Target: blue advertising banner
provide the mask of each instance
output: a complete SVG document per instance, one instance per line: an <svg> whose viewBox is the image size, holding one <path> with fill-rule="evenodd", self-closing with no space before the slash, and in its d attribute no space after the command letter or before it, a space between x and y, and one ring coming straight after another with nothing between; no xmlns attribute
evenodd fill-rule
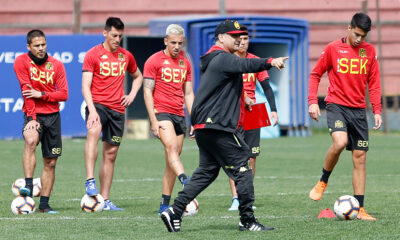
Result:
<svg viewBox="0 0 400 240"><path fill-rule="evenodd" d="M85 123L83 118L85 105L81 91L82 65L85 54L89 49L103 41L104 37L101 35L47 35L47 50L50 55L63 62L66 72L69 89L69 97L67 101L60 104L62 127L62 133L64 137L86 136L86 131ZM0 139L9 139L22 138L23 114L22 110L23 104L23 100L19 84L13 69L15 58L19 55L27 52L25 35L17 35L13 36L0 36L0 101Z"/></svg>

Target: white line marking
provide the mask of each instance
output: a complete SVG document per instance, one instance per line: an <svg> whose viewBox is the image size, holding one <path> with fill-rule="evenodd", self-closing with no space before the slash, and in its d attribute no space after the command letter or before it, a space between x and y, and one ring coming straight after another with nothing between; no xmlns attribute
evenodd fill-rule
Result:
<svg viewBox="0 0 400 240"><path fill-rule="evenodd" d="M304 176L305 175L291 176L257 176L256 174L255 179L317 179L321 176L320 175L308 176L310 175ZM128 179L115 179L114 178L113 183L138 182L162 182L162 178L161 177L159 178L148 178ZM388 178L396 177L400 177L400 174L369 174L368 173L367 178L382 177L390 177ZM11 189L12 181L9 183L0 183L0 186L10 186ZM335 175L335 177L333 178L349 177L348 175ZM220 177L215 181L226 181L225 177Z"/></svg>
<svg viewBox="0 0 400 240"><path fill-rule="evenodd" d="M91 220L89 221L96 220L103 220L107 221L112 220L130 220L134 219L147 220L159 220L159 216L149 217L138 216L132 217L103 217L93 218L81 217L83 218L77 217L69 217L67 216L53 217L44 218L38 217L39 218L33 217L17 216L15 217L6 217L0 218L0 222L2 220L29 221L40 220L38 221L49 220L85 220L83 221ZM308 218L314 216L306 215L300 217L291 215L285 216L260 215L258 215L258 218L266 219L266 218L270 219L285 218L298 218L303 219ZM221 219L238 219L238 216L206 216L202 217L198 215L196 217L196 221L198 220ZM97 215L102 213L93 213ZM92 214L90 213L82 213L85 214ZM25 215L28 216L30 215Z"/></svg>

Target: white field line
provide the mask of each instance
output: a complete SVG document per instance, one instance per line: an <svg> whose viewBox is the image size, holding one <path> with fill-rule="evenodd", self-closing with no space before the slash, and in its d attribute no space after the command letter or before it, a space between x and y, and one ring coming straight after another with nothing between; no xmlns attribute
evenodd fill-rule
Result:
<svg viewBox="0 0 400 240"><path fill-rule="evenodd" d="M149 197L137 196L133 196L131 197L126 197L114 198L113 196L113 199L124 200L145 200L154 199L154 197ZM79 202L82 200L79 198L74 198L72 199L66 199L63 201L68 202Z"/></svg>
<svg viewBox="0 0 400 240"><path fill-rule="evenodd" d="M320 175L308 176L301 175L293 176L257 176L256 174L255 179L317 179L321 176ZM132 179L114 179L113 182L114 183L137 182L161 182L163 178L134 178ZM367 178L382 177L400 177L400 174L385 174L381 175L377 174L369 174L368 173ZM9 183L0 183L0 186L5 186L10 185L11 188L12 183L8 184ZM335 178L348 177L350 177L347 175L340 175L342 176L335 175ZM221 178L219 178L215 180L218 181L224 181L227 179Z"/></svg>
<svg viewBox="0 0 400 240"><path fill-rule="evenodd" d="M79 220L88 221L98 220L103 221L116 220L125 221L138 220L159 221L159 216L145 217L141 216L123 217L99 217L95 218L79 217L70 217L64 216L44 218L37 218L21 216L17 216L15 217L0 217L0 221L33 221L37 220L40 221L51 220L49 221L58 220L64 220L68 221L70 220L74 221ZM287 218L292 219L302 220L314 218L316 216L310 215L304 215L300 216L292 215L283 215L279 216L269 215L256 215L260 219L283 219ZM193 219L197 221L204 221L226 219L232 219L236 220L240 217L236 216L209 216L205 217L200 215L196 215ZM400 216L400 213L393 213L390 217L396 217ZM193 217L185 217L185 219L189 219ZM95 213L95 215L99 215L102 213ZM84 213L87 214L92 214L90 213Z"/></svg>
<svg viewBox="0 0 400 240"><path fill-rule="evenodd" d="M258 179L310 179L317 179L321 176L320 175L310 176L296 175L298 176L256 176L253 178ZM127 179L115 179L114 178L113 183L117 183L136 182L161 182L163 178L129 178ZM378 177L391 178L395 178L400 177L400 174L368 174L366 179ZM11 188L12 183L6 183L2 182L4 183L0 183L0 186L10 186ZM218 177L215 181L226 181L226 179L222 177ZM347 175L343 175L339 176L335 175L335 178L348 177L350 177Z"/></svg>
<svg viewBox="0 0 400 240"><path fill-rule="evenodd" d="M114 183L133 182L157 182L162 181L162 178L144 178L140 179L138 178L136 179L114 179L113 182Z"/></svg>
<svg viewBox="0 0 400 240"><path fill-rule="evenodd" d="M26 220L31 221L37 220L41 221L46 220L88 220L92 221L93 220L103 220L107 221L112 220L132 220L136 219L145 220L160 220L159 216L149 217L138 216L126 217L99 217L95 218L79 217L69 217L65 216L42 218L39 217L37 218L21 216L14 217L0 217L0 221L3 220L9 220L22 221ZM304 219L312 217L311 215L295 216L290 215L284 216L262 215L258 215L257 214L258 218L268 219L291 218ZM219 216L203 217L199 215L194 216L196 220L203 220L224 219L238 219L238 216ZM93 213L96 215L102 214L100 213ZM185 217L186 220L192 217ZM93 214L91 213L83 213L86 214Z"/></svg>
<svg viewBox="0 0 400 240"><path fill-rule="evenodd" d="M41 221L50 220L50 221L57 220L74 220L72 221L81 220L85 221L102 220L106 221L113 220L129 221L132 220L147 220L152 221L159 220L159 216L143 217L144 216L121 217L99 217L95 218L91 217L92 218L82 217L70 217L66 216L52 217L40 218L42 217L35 218L31 217L19 216L13 217L0 217L0 221L33 221L37 220ZM292 219L298 219L298 220L314 218L316 216L310 215L304 215L300 216L292 215L282 215L278 216L270 215L256 215L260 219L283 219L287 218ZM209 216L205 217L200 214L192 218L195 220L205 221L209 220L228 219L232 219L236 220L240 217L228 215L226 216ZM399 217L400 213L392 213L390 217ZM98 216L102 213L93 213L97 216ZM92 213L84 213L81 215L92 214ZM185 219L189 219L193 217L186 217L185 217Z"/></svg>

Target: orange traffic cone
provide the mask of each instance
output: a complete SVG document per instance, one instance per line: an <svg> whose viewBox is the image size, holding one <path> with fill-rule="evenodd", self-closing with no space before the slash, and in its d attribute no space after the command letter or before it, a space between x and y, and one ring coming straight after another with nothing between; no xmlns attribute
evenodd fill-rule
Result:
<svg viewBox="0 0 400 240"><path fill-rule="evenodd" d="M318 216L318 218L335 218L336 216L328 207L327 209L323 209Z"/></svg>

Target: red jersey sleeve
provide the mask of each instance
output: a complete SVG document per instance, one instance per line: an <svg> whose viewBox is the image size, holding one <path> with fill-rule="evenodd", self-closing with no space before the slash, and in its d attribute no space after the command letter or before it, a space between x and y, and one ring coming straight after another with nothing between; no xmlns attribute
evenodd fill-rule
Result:
<svg viewBox="0 0 400 240"><path fill-rule="evenodd" d="M137 69L137 65L136 61L134 57L131 53L127 51L128 61L129 59L128 63L127 70L129 73L135 73Z"/></svg>
<svg viewBox="0 0 400 240"><path fill-rule="evenodd" d="M57 62L57 75L55 81L56 87L56 91L54 92L46 92L46 94L41 98L44 100L48 102L55 102L66 101L68 98L68 87L66 75L64 66L61 62Z"/></svg>
<svg viewBox="0 0 400 240"><path fill-rule="evenodd" d="M191 61L186 58L185 60L186 60L187 65L187 69L186 82L191 82L192 78L191 62Z"/></svg>
<svg viewBox="0 0 400 240"><path fill-rule="evenodd" d="M14 70L16 74L18 80L19 80L21 91L27 90L31 90L28 86L29 83L31 85L30 77L29 68L23 58L23 54L21 56L16 58L14 65ZM31 117L35 120L36 120L36 116L35 101L33 98L27 98L23 96L26 112L27 117Z"/></svg>
<svg viewBox="0 0 400 240"><path fill-rule="evenodd" d="M317 61L316 65L312 71L309 78L308 100L309 105L318 103L317 93L318 91L318 87L322 76L325 72L331 68L332 64L330 60L330 45L328 45L321 54L318 61Z"/></svg>
<svg viewBox="0 0 400 240"><path fill-rule="evenodd" d="M256 75L258 81L261 82L267 79L269 79L269 76L267 71L265 70L261 72L259 72L257 73L257 77Z"/></svg>
<svg viewBox="0 0 400 240"><path fill-rule="evenodd" d="M145 62L144 69L143 78L148 78L156 80L159 67L159 66L155 60L156 58L152 56Z"/></svg>
<svg viewBox="0 0 400 240"><path fill-rule="evenodd" d="M92 48L91 50L88 51L85 56L82 69L84 71L86 71L94 73L96 69L96 65L95 56L94 58L95 50L94 52Z"/></svg>
<svg viewBox="0 0 400 240"><path fill-rule="evenodd" d="M370 73L368 77L368 89L370 97L370 99L373 109L374 114L381 114L381 108L382 110L381 101L381 90L380 75L379 64L376 56L375 49L374 51L374 56L372 64L371 63Z"/></svg>

